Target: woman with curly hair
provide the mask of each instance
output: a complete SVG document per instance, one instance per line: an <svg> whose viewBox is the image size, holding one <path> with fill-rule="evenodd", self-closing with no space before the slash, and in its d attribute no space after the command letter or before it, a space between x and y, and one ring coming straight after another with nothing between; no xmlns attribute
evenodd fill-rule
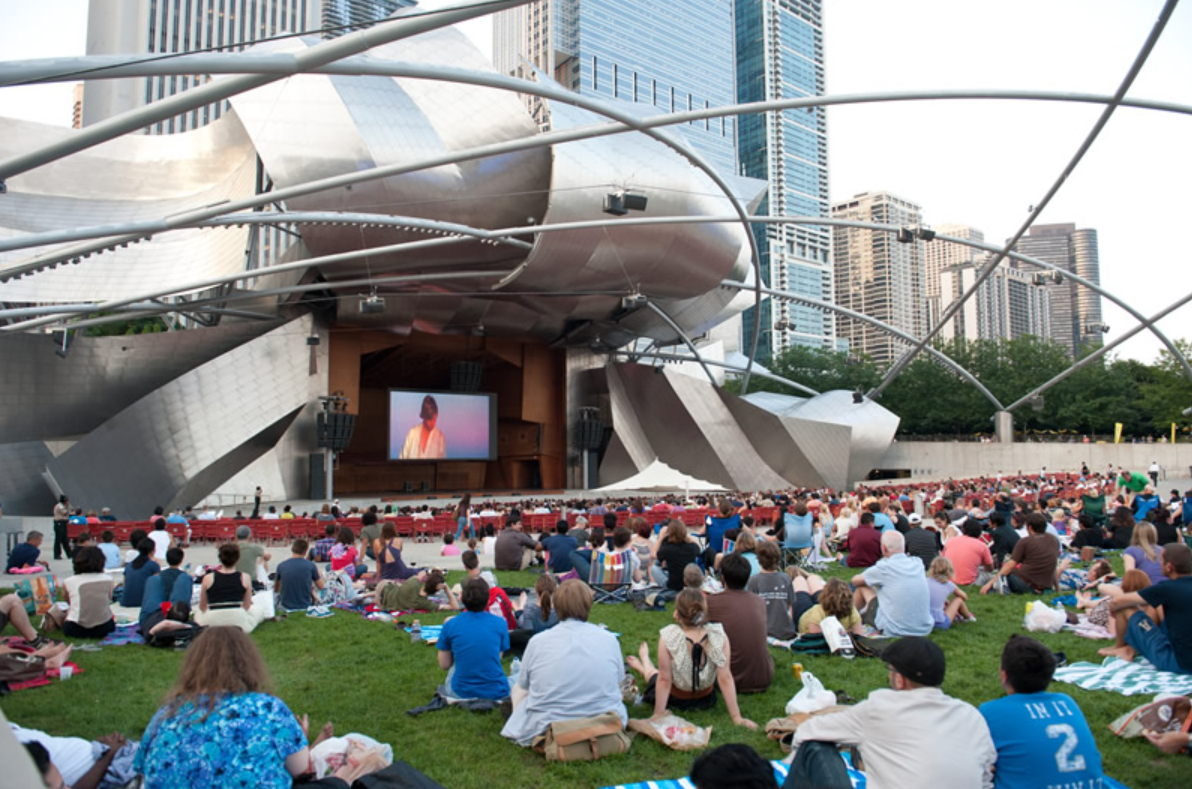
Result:
<svg viewBox="0 0 1192 789"><path fill-rule="evenodd" d="M827 580L816 596L815 604L798 618L798 629L800 634L823 632L820 623L829 616L834 616L845 629L855 634L862 635L864 631L859 613L854 606L852 593L847 584L842 579L832 578Z"/></svg>
<svg viewBox="0 0 1192 789"><path fill-rule="evenodd" d="M306 715L298 720L281 699L269 694L270 679L264 663L252 640L236 627L212 627L196 637L187 652L178 681L148 725L134 760L134 770L145 778L145 789L171 789L175 787L290 787L296 778L311 772ZM314 785L346 787L360 771L356 765L343 767L335 776ZM320 732L316 743L332 735L329 723Z"/></svg>

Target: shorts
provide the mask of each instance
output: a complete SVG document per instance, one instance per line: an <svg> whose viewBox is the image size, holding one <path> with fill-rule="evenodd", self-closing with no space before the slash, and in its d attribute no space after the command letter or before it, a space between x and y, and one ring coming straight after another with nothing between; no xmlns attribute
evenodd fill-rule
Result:
<svg viewBox="0 0 1192 789"><path fill-rule="evenodd" d="M942 609L940 612L932 611L933 624L934 629L947 630L951 628L953 621Z"/></svg>
<svg viewBox="0 0 1192 789"><path fill-rule="evenodd" d="M1143 611L1138 611L1129 617L1125 641L1159 670L1184 674L1192 673L1180 665L1173 649L1165 623L1157 624Z"/></svg>

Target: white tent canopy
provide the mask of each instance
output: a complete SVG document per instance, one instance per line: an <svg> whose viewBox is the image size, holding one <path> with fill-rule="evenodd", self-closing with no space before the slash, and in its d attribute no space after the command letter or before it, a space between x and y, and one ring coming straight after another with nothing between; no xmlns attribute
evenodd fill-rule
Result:
<svg viewBox="0 0 1192 789"><path fill-rule="evenodd" d="M690 491L707 492L726 491L723 486L698 479L684 474L656 458L649 466L631 477L616 483L598 488L598 492L619 491L668 492Z"/></svg>

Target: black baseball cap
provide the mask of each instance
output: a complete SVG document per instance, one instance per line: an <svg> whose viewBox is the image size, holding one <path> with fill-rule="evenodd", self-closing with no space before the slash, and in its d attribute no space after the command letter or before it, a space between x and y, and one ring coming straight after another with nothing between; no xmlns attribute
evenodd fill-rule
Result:
<svg viewBox="0 0 1192 789"><path fill-rule="evenodd" d="M944 652L940 647L925 637L912 636L900 639L881 652L881 659L899 673L916 684L935 687L942 685L945 675L946 664Z"/></svg>

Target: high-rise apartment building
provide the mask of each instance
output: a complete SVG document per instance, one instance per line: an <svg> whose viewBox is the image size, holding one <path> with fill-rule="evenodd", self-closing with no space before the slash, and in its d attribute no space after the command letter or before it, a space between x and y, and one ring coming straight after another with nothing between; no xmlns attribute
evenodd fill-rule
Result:
<svg viewBox="0 0 1192 789"><path fill-rule="evenodd" d="M493 62L500 73L529 78L535 69L582 95L613 99L651 107L658 112L677 112L734 104L733 7L731 0L540 0L493 16ZM736 118L714 118L672 127L721 173L736 173ZM527 97L527 105L543 128L551 126L547 106L538 99Z"/></svg>
<svg viewBox="0 0 1192 789"><path fill-rule="evenodd" d="M735 13L737 98L740 103L819 96L825 91L822 4L821 0L735 0ZM829 217L827 134L826 111L821 107L742 116L739 121L738 150L740 174L768 181L770 190L758 213L774 216ZM762 276L772 287L829 302L834 300L832 237L829 227L811 224L758 226L755 230L761 252ZM796 303L766 302L762 308L762 339L758 352L763 359L796 343L834 350L837 344L837 324L832 314ZM749 311L742 321L747 333L753 324Z"/></svg>
<svg viewBox="0 0 1192 789"><path fill-rule="evenodd" d="M942 271L948 268L970 264L984 255L981 251L966 245L936 240L923 245L924 265L924 278L923 291L927 309L929 330L936 325L944 307L946 307L949 299L941 299L940 275ZM952 224L933 225L932 229L939 235L980 242L985 240L982 231L966 225Z"/></svg>
<svg viewBox="0 0 1192 789"><path fill-rule="evenodd" d="M1058 282L1050 280L1047 286L1050 298L1052 339L1067 348L1074 356L1103 342L1103 328L1100 295L1065 278ZM1016 252L1045 261L1099 285L1099 259L1096 229L1079 229L1072 223L1045 225L1034 225L1015 247ZM1027 271L1036 271L1042 268L1028 263L1014 262L1015 266Z"/></svg>
<svg viewBox="0 0 1192 789"><path fill-rule="evenodd" d="M412 0L90 0L86 51L88 55L201 52L221 48L242 49L243 45L281 34L335 28L327 37L347 32L345 26L366 24L387 17L400 8L415 4ZM196 74L87 82L84 91L82 122L85 126L207 83L210 77ZM175 133L197 128L217 119L228 109L226 101L201 107L156 123L147 130L153 133Z"/></svg>
<svg viewBox="0 0 1192 789"><path fill-rule="evenodd" d="M837 226L833 230L833 251L836 303L918 337L926 330L927 319L923 296L923 241L913 234L905 244L890 232ZM886 192L861 194L832 206L833 218L904 227L921 226L921 206ZM855 319L838 318L837 335L848 343L851 352L871 356L880 366L892 363L910 347L907 343L867 323Z"/></svg>
<svg viewBox="0 0 1192 789"><path fill-rule="evenodd" d="M1029 335L1045 339L1050 339L1050 299L1046 284L1047 278L1037 273L1011 267L1004 260L977 289L953 317L940 328L940 339L1011 339ZM982 259L943 269L939 274L939 301L944 309L975 285L980 269L991 260L988 255ZM929 251L935 242L923 245Z"/></svg>

